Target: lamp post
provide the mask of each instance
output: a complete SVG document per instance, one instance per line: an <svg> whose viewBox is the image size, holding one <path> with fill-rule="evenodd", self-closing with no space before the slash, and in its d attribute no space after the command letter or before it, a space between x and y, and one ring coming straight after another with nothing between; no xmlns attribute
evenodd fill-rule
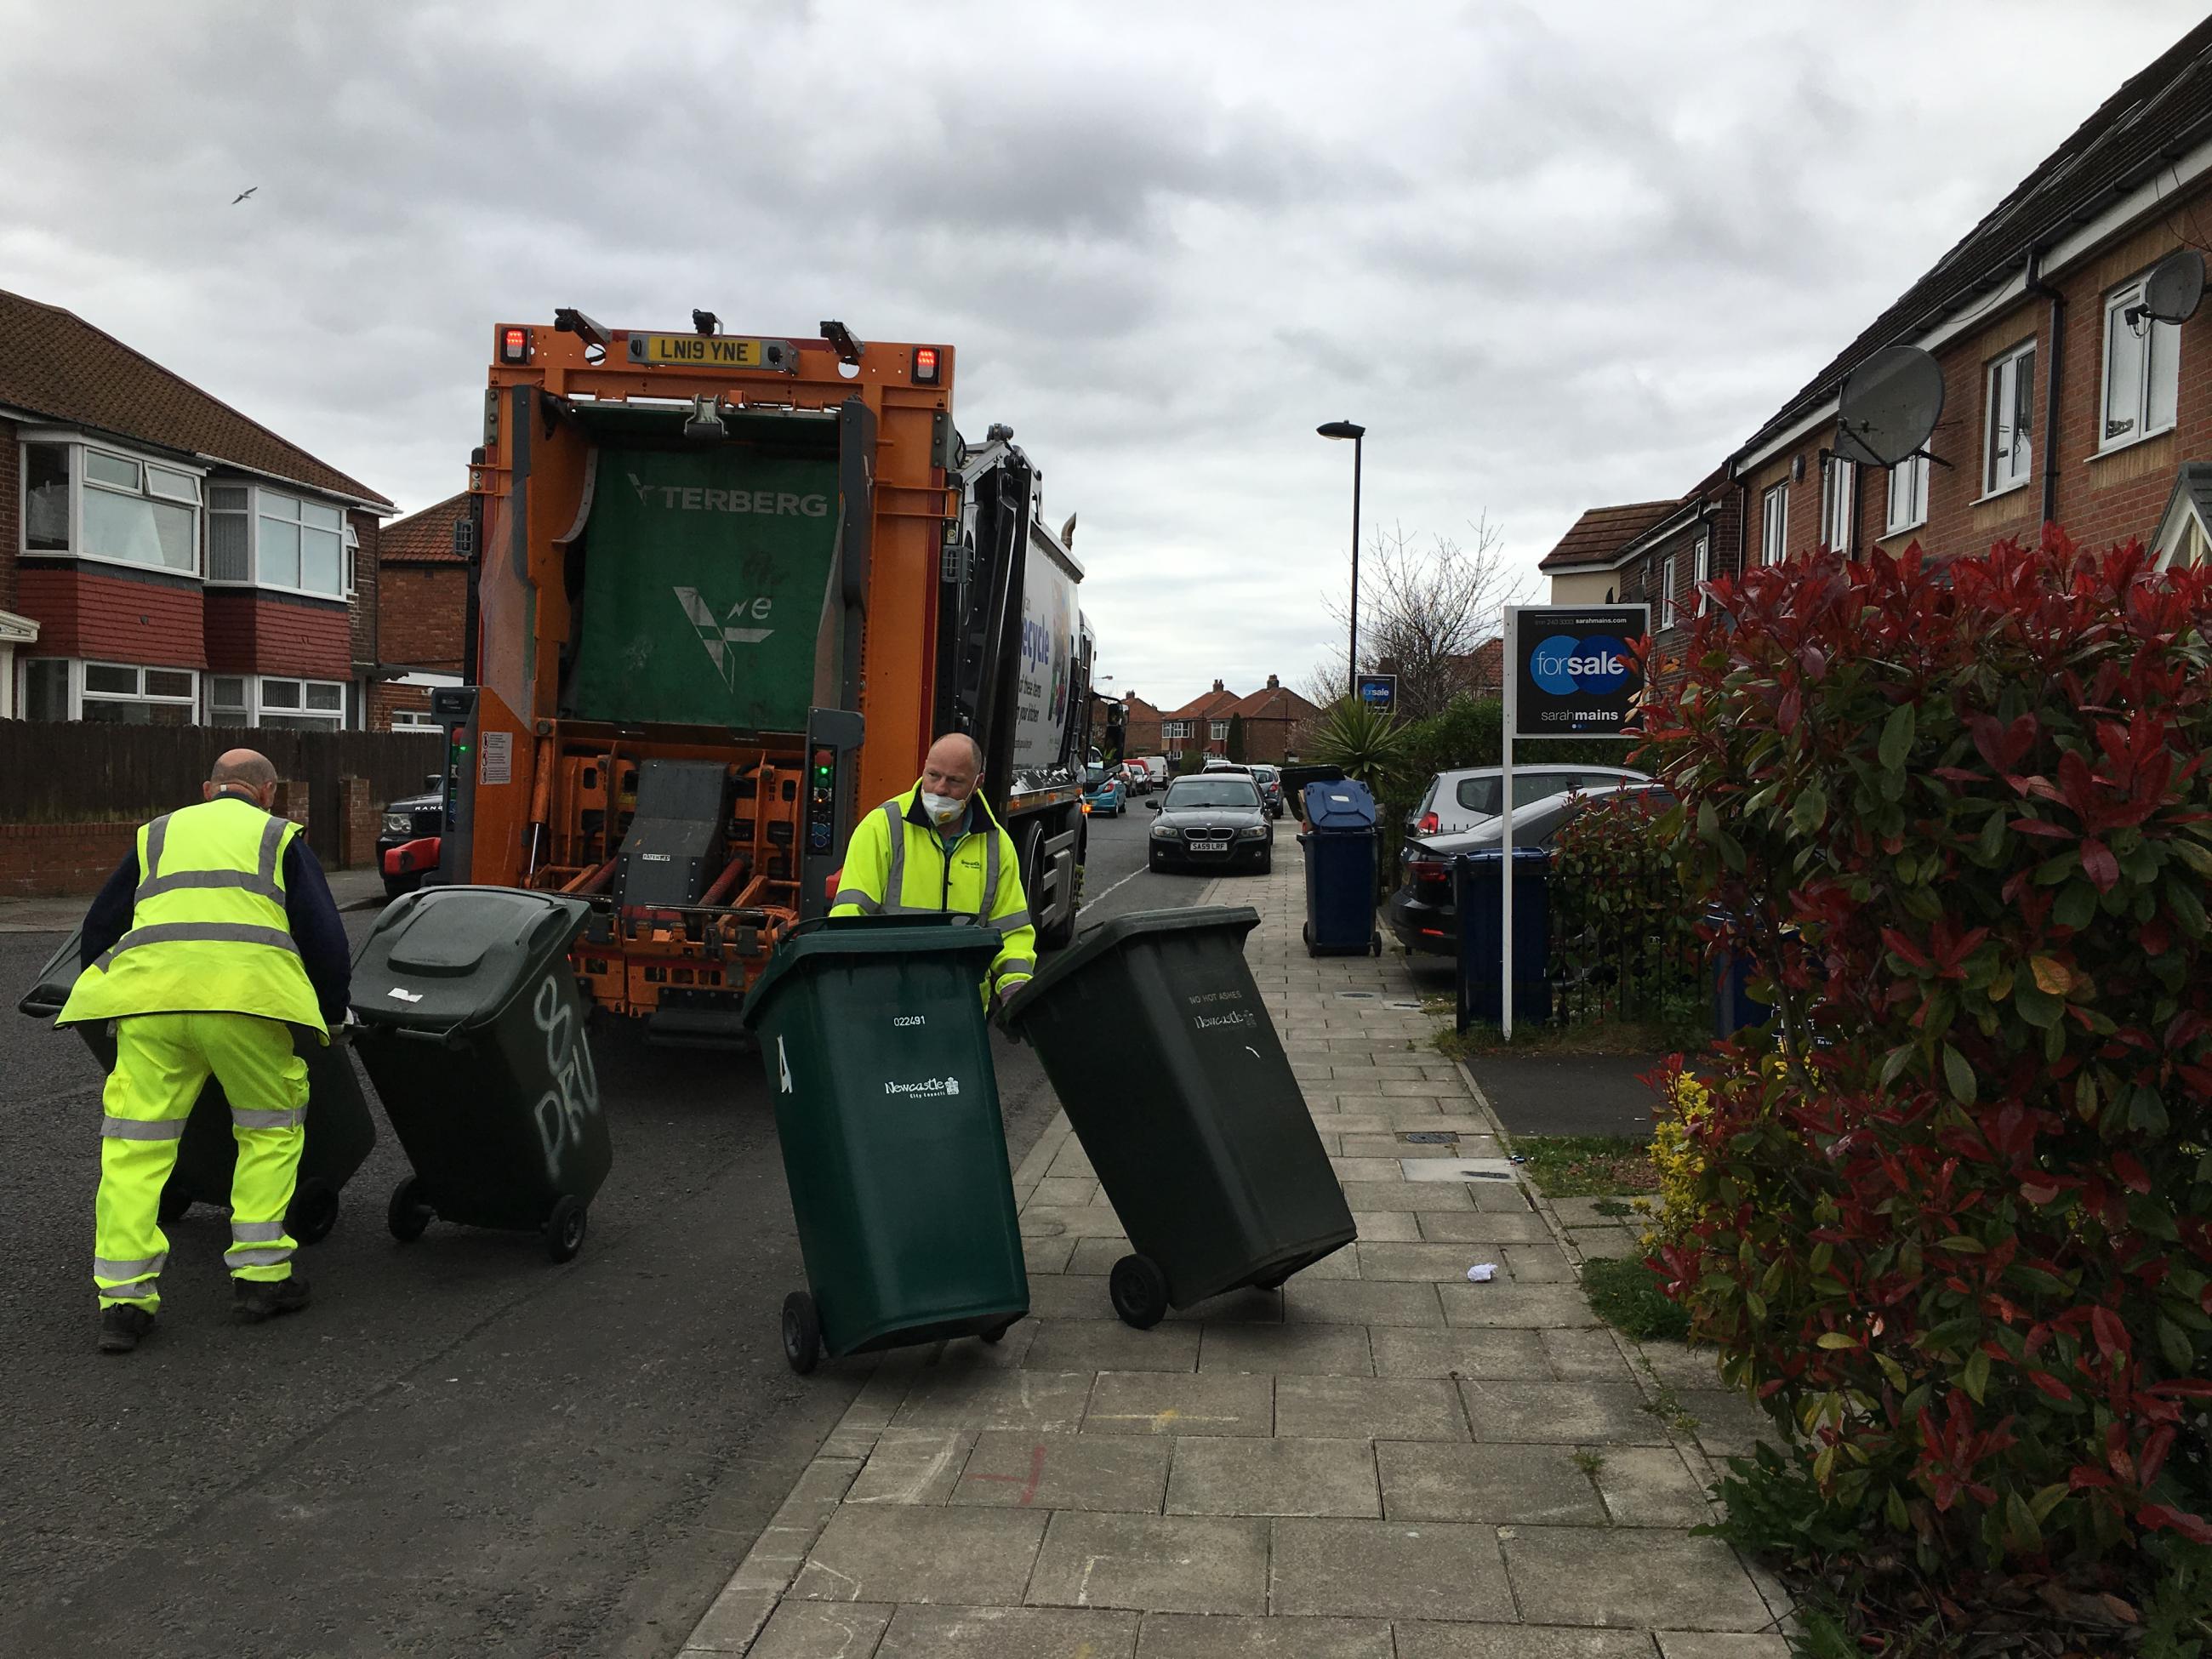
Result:
<svg viewBox="0 0 2212 1659"><path fill-rule="evenodd" d="M1331 440L1351 440L1354 445L1354 483L1352 512L1350 631L1347 694L1356 697L1358 691L1357 650L1358 621L1358 586L1362 448L1365 428L1348 421L1334 421L1317 427L1318 434Z"/></svg>

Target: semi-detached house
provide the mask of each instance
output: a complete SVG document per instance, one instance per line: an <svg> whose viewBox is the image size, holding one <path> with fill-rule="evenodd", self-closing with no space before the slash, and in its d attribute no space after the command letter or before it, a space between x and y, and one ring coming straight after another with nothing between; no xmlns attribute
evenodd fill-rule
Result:
<svg viewBox="0 0 2212 1659"><path fill-rule="evenodd" d="M362 726L379 670L375 558L380 522L395 510L389 501L68 311L0 291L0 714L33 720L337 728Z"/></svg>
<svg viewBox="0 0 2212 1659"><path fill-rule="evenodd" d="M1709 476L1680 500L1589 513L1542 562L1556 601L1650 600L1660 652L1694 612L1697 581L1828 547L1856 557L1872 547L1946 557L2037 536L2048 521L2092 547L2140 538L2164 558L2200 562L2212 552L2212 304L2175 323L2143 313L2145 281L2163 260L2212 248L2212 18L2129 81ZM1850 372L1883 347L1918 345L1941 365L1942 413L1922 453L1887 469L1855 464L1837 452L1840 393Z"/></svg>

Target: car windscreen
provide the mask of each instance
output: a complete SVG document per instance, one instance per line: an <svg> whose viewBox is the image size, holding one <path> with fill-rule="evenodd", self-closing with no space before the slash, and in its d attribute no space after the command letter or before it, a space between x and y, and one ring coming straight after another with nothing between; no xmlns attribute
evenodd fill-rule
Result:
<svg viewBox="0 0 2212 1659"><path fill-rule="evenodd" d="M1226 778L1209 781L1182 781L1170 787L1163 810L1174 811L1194 808L1221 807L1255 808L1259 803L1258 791L1249 781L1240 777L1233 781Z"/></svg>

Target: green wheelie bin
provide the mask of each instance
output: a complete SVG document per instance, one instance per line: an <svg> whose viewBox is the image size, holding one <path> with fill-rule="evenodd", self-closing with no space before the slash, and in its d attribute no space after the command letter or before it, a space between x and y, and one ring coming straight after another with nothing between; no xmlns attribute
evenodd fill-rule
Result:
<svg viewBox="0 0 2212 1659"><path fill-rule="evenodd" d="M1166 1314L1243 1285L1269 1289L1358 1237L1355 1223L1243 955L1243 940L1260 919L1249 906L1135 912L1098 925L1042 969L1006 1008L1008 1029L1034 1047L1133 1249L1112 1268L1109 1289L1115 1310L1126 1323L1146 1329Z"/></svg>
<svg viewBox="0 0 2212 1659"><path fill-rule="evenodd" d="M310 1090L295 1194L285 1218L288 1231L301 1244L318 1243L331 1231L341 1208L340 1193L376 1145L375 1125L340 1030L334 1030L328 1045L303 1039L297 1046L307 1066ZM172 1174L161 1195L158 1215L164 1225L179 1219L197 1201L228 1207L236 1151L228 1099L218 1080L208 1079L187 1120ZM17 1003L20 1012L50 1022L58 1016L81 970L81 929L74 930L42 967L37 982ZM108 1022L86 1022L74 1026L102 1069L112 1072L116 1060L116 1042Z"/></svg>
<svg viewBox="0 0 2212 1659"><path fill-rule="evenodd" d="M356 953L352 978L357 1049L415 1172L393 1190L387 1213L388 1230L403 1243L420 1237L433 1218L489 1229L540 1232L553 1261L572 1260L585 1241L588 1206L611 1168L611 1146L568 951L591 914L585 900L501 887L447 886L420 890L390 904Z"/></svg>
<svg viewBox="0 0 2212 1659"><path fill-rule="evenodd" d="M972 1334L994 1343L1029 1310L1029 1292L980 985L1001 938L998 932L945 917L835 918L805 925L780 945L744 1003L744 1021L759 1037L809 1288L787 1297L782 1315L786 1357L797 1372L811 1372L824 1352L832 1358Z"/></svg>

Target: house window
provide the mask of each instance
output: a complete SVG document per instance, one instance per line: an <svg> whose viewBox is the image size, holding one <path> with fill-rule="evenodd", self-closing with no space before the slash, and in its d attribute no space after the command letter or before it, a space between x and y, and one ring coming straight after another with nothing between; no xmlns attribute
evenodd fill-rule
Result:
<svg viewBox="0 0 2212 1659"><path fill-rule="evenodd" d="M36 659L26 663L24 718L32 720L65 721L70 719L70 663L66 659Z"/></svg>
<svg viewBox="0 0 2212 1659"><path fill-rule="evenodd" d="M2131 321L2127 313L2143 305L2144 281L2139 278L2107 295L2105 307L2102 450L2118 447L2170 429L2176 421L2180 328L2138 313Z"/></svg>
<svg viewBox="0 0 2212 1659"><path fill-rule="evenodd" d="M2033 462L2032 426L2034 410L2033 380L2036 349L2032 340L1990 363L1987 371L1984 495L1994 495L2028 483Z"/></svg>
<svg viewBox="0 0 2212 1659"><path fill-rule="evenodd" d="M1788 485L1778 484L1767 489L1762 496L1762 520L1760 553L1762 564L1771 565L1782 562L1786 554Z"/></svg>
<svg viewBox="0 0 2212 1659"><path fill-rule="evenodd" d="M210 675L209 681L209 724L219 726L249 726L252 724L253 711L250 696L250 681L247 677Z"/></svg>
<svg viewBox="0 0 2212 1659"><path fill-rule="evenodd" d="M343 727L344 718L344 684L263 677L259 680L259 714L255 724L264 727L295 729L328 730Z"/></svg>
<svg viewBox="0 0 2212 1659"><path fill-rule="evenodd" d="M23 444L23 551L62 553L197 575L200 481L196 474L117 452L76 443L34 441Z"/></svg>
<svg viewBox="0 0 2212 1659"><path fill-rule="evenodd" d="M208 580L339 599L356 590L356 544L341 510L258 487L224 483L210 486Z"/></svg>
<svg viewBox="0 0 2212 1659"><path fill-rule="evenodd" d="M390 726L393 730L439 729L440 722L428 709L394 709L390 715Z"/></svg>
<svg viewBox="0 0 2212 1659"><path fill-rule="evenodd" d="M1185 740L1188 735L1187 723L1180 720L1163 721L1162 732L1163 742Z"/></svg>
<svg viewBox="0 0 2212 1659"><path fill-rule="evenodd" d="M1821 544L1848 557L1854 551L1856 465L1840 457L1831 456L1823 463L1823 488Z"/></svg>
<svg viewBox="0 0 2212 1659"><path fill-rule="evenodd" d="M70 446L52 443L23 444L23 551L70 552ZM45 659L62 668L66 675L66 659Z"/></svg>
<svg viewBox="0 0 2212 1659"><path fill-rule="evenodd" d="M1928 517L1929 456L1920 453L1889 467L1885 534L1893 536L1923 525Z"/></svg>
<svg viewBox="0 0 2212 1659"><path fill-rule="evenodd" d="M86 662L82 665L82 719L87 722L186 726L191 724L198 702L198 688L197 671Z"/></svg>
<svg viewBox="0 0 2212 1659"><path fill-rule="evenodd" d="M1675 598L1675 557L1670 553L1661 565L1661 589L1660 626L1662 629L1669 629L1676 626L1677 614Z"/></svg>
<svg viewBox="0 0 2212 1659"><path fill-rule="evenodd" d="M1700 535L1693 548L1693 584L1698 591L1696 614L1703 616L1709 608L1711 601L1703 590L1711 578L1711 538L1709 535Z"/></svg>
<svg viewBox="0 0 2212 1659"><path fill-rule="evenodd" d="M344 554L344 593L349 599L357 593L359 540L353 524L349 519L343 523L343 538Z"/></svg>
<svg viewBox="0 0 2212 1659"><path fill-rule="evenodd" d="M1210 722L1210 731L1211 739L1214 741L1223 741L1226 739L1229 731L1229 722L1224 720L1216 720Z"/></svg>

